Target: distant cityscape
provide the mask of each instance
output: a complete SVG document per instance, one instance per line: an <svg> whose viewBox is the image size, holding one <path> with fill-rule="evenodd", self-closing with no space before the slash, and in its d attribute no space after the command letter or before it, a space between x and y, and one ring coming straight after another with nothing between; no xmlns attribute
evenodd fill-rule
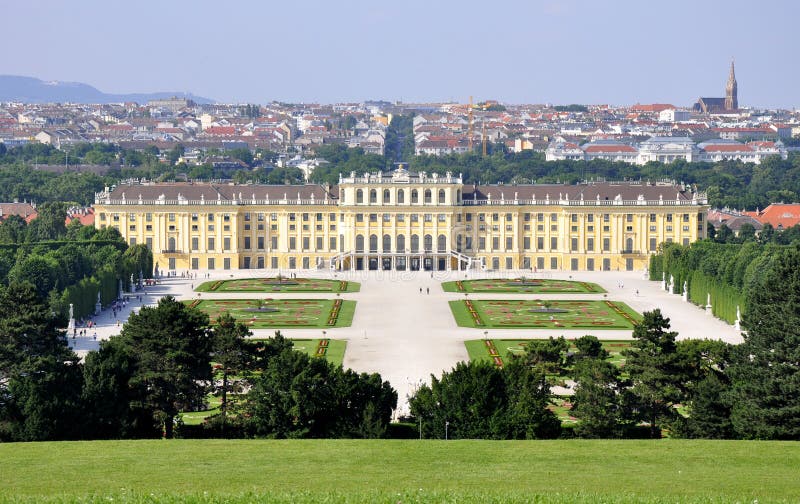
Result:
<svg viewBox="0 0 800 504"><path fill-rule="evenodd" d="M459 103L408 103L380 101L327 104L229 104L199 103L180 97L152 99L144 103L93 104L0 102L0 141L8 148L37 142L63 149L78 143L113 143L127 149L159 148L162 153L180 144L185 150L179 162L198 165L208 161L207 150L262 149L277 153L276 166L301 168L307 178L321 161L315 158L315 150L323 145L340 144L382 156L386 150L386 131L393 116L413 114L414 154L436 156L487 151L487 146L499 147L511 152L544 151L547 160L604 160L643 164L650 162L738 160L759 163L768 156L778 155L785 159L800 134L800 115L797 111L756 109L740 106L733 62L723 98L700 97L692 106L658 103L617 106L599 105L506 104L491 100ZM234 162L216 154L214 163Z"/></svg>

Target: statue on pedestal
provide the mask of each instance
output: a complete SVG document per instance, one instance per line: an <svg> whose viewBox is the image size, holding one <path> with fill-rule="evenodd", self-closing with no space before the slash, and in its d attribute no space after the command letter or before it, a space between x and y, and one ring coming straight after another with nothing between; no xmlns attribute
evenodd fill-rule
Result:
<svg viewBox="0 0 800 504"><path fill-rule="evenodd" d="M705 309L708 314L712 314L712 307L710 293L707 293L707 302L705 308Z"/></svg>
<svg viewBox="0 0 800 504"><path fill-rule="evenodd" d="M95 315L99 315L102 309L101 298L100 293L98 290L97 297L95 308Z"/></svg>
<svg viewBox="0 0 800 504"><path fill-rule="evenodd" d="M734 325L734 329L738 331L742 330L741 329L741 315L739 306L737 305L736 319Z"/></svg>
<svg viewBox="0 0 800 504"><path fill-rule="evenodd" d="M76 328L76 322L74 316L74 312L73 305L74 304L70 303L69 308L69 316L68 327L68 331L72 331L74 332Z"/></svg>
<svg viewBox="0 0 800 504"><path fill-rule="evenodd" d="M682 297L683 301L687 301L688 303L688 282L686 281L685 280L683 286Z"/></svg>

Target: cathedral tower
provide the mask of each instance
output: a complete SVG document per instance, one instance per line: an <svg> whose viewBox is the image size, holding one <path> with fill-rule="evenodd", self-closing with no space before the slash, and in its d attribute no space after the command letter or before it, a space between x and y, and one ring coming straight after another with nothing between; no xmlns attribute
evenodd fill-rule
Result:
<svg viewBox="0 0 800 504"><path fill-rule="evenodd" d="M726 111L734 110L738 109L737 84L735 76L734 63L732 60L731 64L729 78L726 87L726 96L724 106Z"/></svg>

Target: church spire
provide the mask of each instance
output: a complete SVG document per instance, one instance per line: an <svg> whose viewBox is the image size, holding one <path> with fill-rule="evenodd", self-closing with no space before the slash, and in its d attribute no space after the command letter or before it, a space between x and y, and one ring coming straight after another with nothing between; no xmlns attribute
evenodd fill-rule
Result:
<svg viewBox="0 0 800 504"><path fill-rule="evenodd" d="M734 110L738 109L738 88L735 74L734 59L731 63L728 81L726 87L725 110Z"/></svg>

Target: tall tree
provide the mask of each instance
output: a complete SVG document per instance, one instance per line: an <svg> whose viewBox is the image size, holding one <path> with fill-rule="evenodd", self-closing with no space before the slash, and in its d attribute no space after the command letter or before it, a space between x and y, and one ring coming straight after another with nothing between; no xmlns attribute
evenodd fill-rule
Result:
<svg viewBox="0 0 800 504"><path fill-rule="evenodd" d="M649 423L652 437L658 437L661 423L671 421L676 413L673 406L681 400L682 395L679 385L681 381L676 350L676 332L667 330L671 327L668 318L663 317L659 308L649 312L644 312L642 321L635 325L633 333L634 341L630 348L623 352L626 358L626 369L632 382L631 390L640 419Z"/></svg>
<svg viewBox="0 0 800 504"><path fill-rule="evenodd" d="M227 312L218 317L213 327L213 360L219 367L219 371L222 376L221 384L218 390L221 392L221 402L220 409L222 417L223 432L224 431L228 410L228 394L231 389L230 377L242 371L250 360L244 339L253 333L243 324L237 321Z"/></svg>
<svg viewBox="0 0 800 504"><path fill-rule="evenodd" d="M143 307L138 314L132 314L119 335L137 360L130 382L132 387L142 387L146 392L143 406L153 411L154 417L163 426L165 438L173 437L173 421L179 411L199 406L202 401L206 383L211 380L211 361L212 338L208 328L209 320L205 313L177 301L171 295L161 299L156 307Z"/></svg>
<svg viewBox="0 0 800 504"><path fill-rule="evenodd" d="M737 349L736 356L730 370L733 392L732 422L735 430L739 436L750 439L800 439L800 340L800 248L792 247L775 256L759 274L753 276L752 283L748 288L750 295L742 323L747 331L743 344Z"/></svg>
<svg viewBox="0 0 800 504"><path fill-rule="evenodd" d="M600 438L619 437L624 417L622 410L620 392L623 386L618 367L611 363L601 359L586 358L578 360L573 371L576 383L572 412L579 420L574 432L580 437L593 438Z"/></svg>

